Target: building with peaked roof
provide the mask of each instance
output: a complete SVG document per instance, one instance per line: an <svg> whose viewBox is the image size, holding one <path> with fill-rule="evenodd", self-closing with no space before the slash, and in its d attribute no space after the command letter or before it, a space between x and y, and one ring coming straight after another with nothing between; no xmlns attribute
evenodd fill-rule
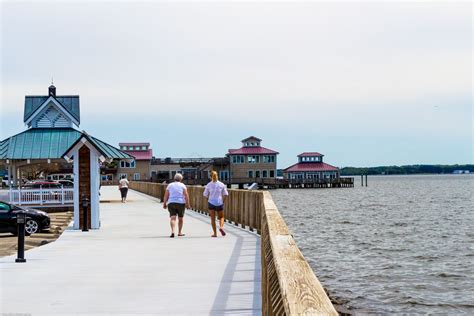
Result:
<svg viewBox="0 0 474 316"><path fill-rule="evenodd" d="M277 158L278 152L261 146L262 139L252 136L242 140L242 147L238 149L229 149L227 155L229 157L230 181L234 184L239 184L240 186L259 181L262 179L275 179L277 174Z"/></svg>
<svg viewBox="0 0 474 316"><path fill-rule="evenodd" d="M305 179L314 180L330 179L339 178L340 174L339 168L323 162L324 155L317 152L305 152L298 155L298 162L295 164L283 170L284 178L291 180L301 180Z"/></svg>
<svg viewBox="0 0 474 316"><path fill-rule="evenodd" d="M134 157L83 131L76 130L73 126L80 127L79 96L56 96L56 86L52 85L48 88L48 96L26 96L24 108L24 122L28 129L18 134L8 137L0 142L0 163L5 165L11 181L9 195L10 203L23 205L48 206L48 207L70 205L74 207L74 228L79 229L82 224L82 214L79 207L82 197L90 202L88 206L88 228L100 228L99 195L99 169L102 162L118 159L132 161ZM61 163L71 163L74 175L74 186L72 191L50 192L45 188L39 193L17 188L21 185L20 181L22 168L34 165Z"/></svg>
<svg viewBox="0 0 474 316"><path fill-rule="evenodd" d="M118 178L119 180L122 176L126 176L130 180L138 181L143 180L147 180L151 179L151 174L150 169L151 163L153 156L153 152L150 147L150 143L124 143L120 142L119 146L121 150L136 158L130 162L126 160L119 161L117 170Z"/></svg>

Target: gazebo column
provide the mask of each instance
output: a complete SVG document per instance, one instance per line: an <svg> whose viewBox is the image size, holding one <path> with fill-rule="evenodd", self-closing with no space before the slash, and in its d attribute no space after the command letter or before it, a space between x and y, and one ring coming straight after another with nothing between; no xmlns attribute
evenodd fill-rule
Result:
<svg viewBox="0 0 474 316"><path fill-rule="evenodd" d="M8 177L10 178L8 179L13 181L13 186L18 186L18 172L16 164L16 162L12 162L12 178Z"/></svg>
<svg viewBox="0 0 474 316"><path fill-rule="evenodd" d="M78 146L73 152L74 170L74 229L79 229L83 228L83 215L84 215L82 203L83 196L89 200L88 210L87 210L88 228L95 229L100 229L99 196L99 184L100 179L99 160L99 155L97 151L87 144L82 143L82 146Z"/></svg>
<svg viewBox="0 0 474 316"><path fill-rule="evenodd" d="M83 198L88 198L89 202L87 209L88 214L87 218L87 222L88 228L91 228L91 163L90 165L91 157L91 151L87 145L84 145L78 149L79 155L79 187L78 185L79 192L78 196L80 208L79 215L79 227L83 229L83 210L81 202Z"/></svg>
<svg viewBox="0 0 474 316"><path fill-rule="evenodd" d="M8 164L8 178L9 196L9 201L11 204L12 200L12 170L12 166L10 161Z"/></svg>
<svg viewBox="0 0 474 316"><path fill-rule="evenodd" d="M73 168L74 180L73 178L74 184L74 193L73 197L74 201L74 223L73 227L74 229L78 229L80 228L79 217L80 208L79 207L80 203L79 188L79 151L76 149L73 153Z"/></svg>
<svg viewBox="0 0 474 316"><path fill-rule="evenodd" d="M99 195L100 175L99 157L98 153L94 150L90 150L90 196L91 218L90 216L91 224L91 228L96 229L100 228L100 214L99 207L100 199Z"/></svg>

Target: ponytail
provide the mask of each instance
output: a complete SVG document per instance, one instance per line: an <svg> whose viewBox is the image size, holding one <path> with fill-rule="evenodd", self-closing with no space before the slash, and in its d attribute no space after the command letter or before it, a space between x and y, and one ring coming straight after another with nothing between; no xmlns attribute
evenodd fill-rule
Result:
<svg viewBox="0 0 474 316"><path fill-rule="evenodd" d="M211 178L213 182L217 182L218 180L218 175L216 171L212 171L211 174Z"/></svg>

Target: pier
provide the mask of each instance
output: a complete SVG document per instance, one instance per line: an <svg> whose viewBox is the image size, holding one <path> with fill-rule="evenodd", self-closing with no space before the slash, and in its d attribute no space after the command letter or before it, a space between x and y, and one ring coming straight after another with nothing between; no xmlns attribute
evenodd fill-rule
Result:
<svg viewBox="0 0 474 316"><path fill-rule="evenodd" d="M69 227L56 242L26 252L27 263L15 265L13 256L0 258L0 273L2 277L2 296L1 313L23 313L57 315L82 314L177 314L214 315L229 314L264 315L337 314L327 295L300 251L267 191L229 190L230 195L226 202L227 237L210 238L211 229L202 187L189 187L192 210L186 212L184 228L185 237L170 239L168 213L160 204L166 185L132 181L128 203L120 203L117 187L102 187L101 192L101 228L84 233Z"/></svg>
<svg viewBox="0 0 474 316"><path fill-rule="evenodd" d="M256 183L260 189L273 189L312 188L350 188L354 187L354 177L339 177L340 178L317 179L319 178L309 179L289 179L267 178L258 178L252 179L240 178L229 180L223 180L221 181L229 186L238 185L241 189L245 185ZM207 179L188 179L184 178L183 182L188 185L205 185L211 180ZM170 179L166 182L172 181Z"/></svg>

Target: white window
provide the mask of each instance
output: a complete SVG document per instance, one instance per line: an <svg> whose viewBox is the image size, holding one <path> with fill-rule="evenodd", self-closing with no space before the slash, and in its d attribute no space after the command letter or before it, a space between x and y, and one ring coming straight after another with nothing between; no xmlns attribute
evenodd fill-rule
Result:
<svg viewBox="0 0 474 316"><path fill-rule="evenodd" d="M256 171L255 172L255 176L256 178L260 178L260 171L258 170Z"/></svg>
<svg viewBox="0 0 474 316"><path fill-rule="evenodd" d="M258 155L250 155L248 156L247 157L248 163L259 163L260 161L260 156Z"/></svg>
<svg viewBox="0 0 474 316"><path fill-rule="evenodd" d="M147 150L147 147L146 146L142 146L141 149L143 150Z"/></svg>
<svg viewBox="0 0 474 316"><path fill-rule="evenodd" d="M267 170L263 170L262 172L262 176L263 178L267 178L268 176L268 171Z"/></svg>
<svg viewBox="0 0 474 316"><path fill-rule="evenodd" d="M133 178L133 180L137 181L140 180L140 173L134 173Z"/></svg>
<svg viewBox="0 0 474 316"><path fill-rule="evenodd" d="M127 178L128 176L128 174L124 173L120 173L119 176L119 180L123 178L123 177Z"/></svg>
<svg viewBox="0 0 474 316"><path fill-rule="evenodd" d="M253 171L251 170L248 171L248 176L249 178L253 178Z"/></svg>

